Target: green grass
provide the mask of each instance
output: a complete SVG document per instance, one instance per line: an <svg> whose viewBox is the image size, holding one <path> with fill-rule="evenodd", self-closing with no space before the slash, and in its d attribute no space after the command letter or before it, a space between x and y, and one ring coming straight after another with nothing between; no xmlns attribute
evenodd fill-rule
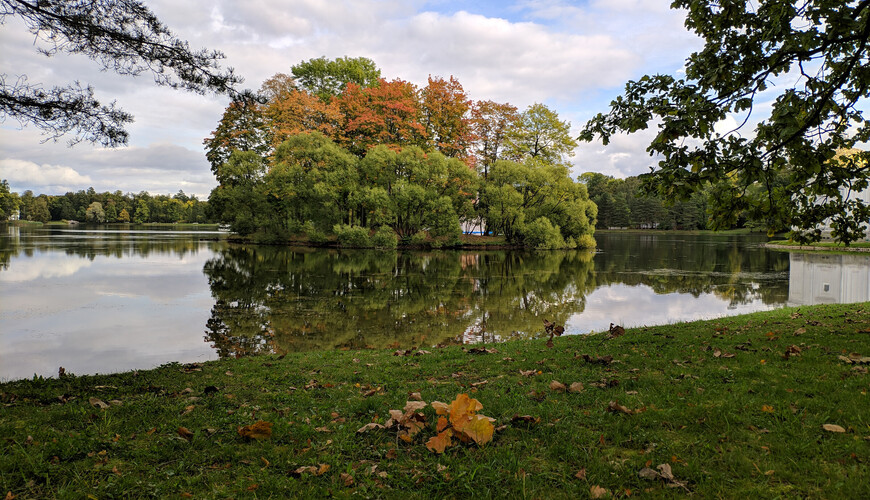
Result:
<svg viewBox="0 0 870 500"><path fill-rule="evenodd" d="M838 356L870 355L870 302L856 305L803 307L709 321L628 330L624 336L608 340L602 335L562 337L549 349L544 339L489 345L496 353L473 354L460 347L427 348L432 353L400 357L383 350L317 352L226 360L187 367L174 363L153 370L118 374L15 381L0 386L0 491L21 498L151 497L166 498L312 498L360 496L398 498L587 498L595 485L618 497L771 498L870 498L870 380L865 365L850 364ZM457 445L437 456L423 445L434 432L434 410L424 410L430 424L409 444L388 429L356 434L366 422L386 422L389 409L401 409L412 392L420 392L425 401L451 402L460 393L470 393L501 428L488 445ZM668 463L684 488L638 477L639 470ZM261 420L274 423L271 439L246 441L236 430ZM577 394L550 390L551 381L582 382L586 388ZM301 466L330 466L322 475L295 472ZM583 355L614 357L611 364L585 362ZM608 412L611 400L639 413ZM540 421L530 424L510 421L514 415L530 415ZM841 425L843 434L823 430L824 424ZM194 433L189 442L177 433L180 426ZM110 404L105 410L91 405L90 397ZM800 349L799 355L784 357L791 345Z"/></svg>
<svg viewBox="0 0 870 500"><path fill-rule="evenodd" d="M870 247L870 242L852 242L848 247L841 243L830 241L819 242L801 245L790 240L778 240L767 243L773 248L792 249L806 250L808 248L818 250L838 252L844 252L867 251Z"/></svg>

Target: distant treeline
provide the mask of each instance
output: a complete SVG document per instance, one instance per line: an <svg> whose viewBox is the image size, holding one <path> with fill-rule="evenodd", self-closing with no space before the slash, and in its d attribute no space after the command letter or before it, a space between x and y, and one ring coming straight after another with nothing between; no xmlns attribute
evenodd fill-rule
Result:
<svg viewBox="0 0 870 500"><path fill-rule="evenodd" d="M29 189L20 195L10 192L6 181L1 181L0 186L0 220L6 220L18 209L20 220L43 222L67 220L96 223L209 223L208 202L198 200L195 196L186 194L180 190L174 195L152 195L146 192L124 194L120 191L98 193L92 188L67 193L63 195L35 195Z"/></svg>
<svg viewBox="0 0 870 500"><path fill-rule="evenodd" d="M693 194L688 200L680 201L670 205L654 194L644 194L641 189L641 180L638 176L619 179L596 172L588 172L580 175L579 180L586 185L589 197L598 207L596 229L621 228L695 230L714 229L710 216L710 210L718 204L716 190L712 187ZM715 229L764 228L772 225L773 221L760 219L756 214L746 211L731 214L732 222L726 227L715 227ZM781 227L776 230L787 231L788 227Z"/></svg>

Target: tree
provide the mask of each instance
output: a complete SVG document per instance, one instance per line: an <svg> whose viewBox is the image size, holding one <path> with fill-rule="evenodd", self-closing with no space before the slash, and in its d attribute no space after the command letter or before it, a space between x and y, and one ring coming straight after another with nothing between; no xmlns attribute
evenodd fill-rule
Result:
<svg viewBox="0 0 870 500"><path fill-rule="evenodd" d="M105 212L103 208L101 203L96 201L91 203L88 207L86 211L86 221L96 223L102 223L106 221Z"/></svg>
<svg viewBox="0 0 870 500"><path fill-rule="evenodd" d="M329 60L325 56L304 61L292 67L293 76L299 86L326 102L330 101L341 94L347 84L352 82L361 87L373 87L379 85L381 74L380 70L372 60L364 57L351 58L345 57Z"/></svg>
<svg viewBox="0 0 870 500"><path fill-rule="evenodd" d="M39 42L36 49L45 56L53 56L59 53L82 54L99 63L103 69L134 76L150 71L157 85L204 94L209 91L241 96L233 87L243 81L232 70L222 71L217 61L225 57L221 52L204 50L192 51L187 42L177 38L147 7L137 0L99 0L89 1L39 0L0 0L0 25L8 15L20 17ZM82 87L78 82L64 87L43 88L40 84L30 84L25 75L14 80L8 75L3 73L0 77L0 116L12 116L23 125L33 124L52 139L71 133L70 144L84 140L112 147L127 144L128 134L124 126L134 118L114 104L104 105L95 99L92 86Z"/></svg>
<svg viewBox="0 0 870 500"><path fill-rule="evenodd" d="M847 244L865 233L870 207L854 195L867 188L870 175L870 152L837 156L837 152L870 140L870 125L861 112L870 94L870 1L816 0L760 0L756 2L725 2L710 0L675 0L671 7L687 9L686 26L705 40L704 49L689 56L684 80L667 75L645 76L626 85L624 94L613 101L608 114L599 114L587 123L579 139L590 141L598 137L606 144L614 133L643 130L655 122L659 132L646 150L663 158L643 178L646 191L657 191L669 200L686 199L706 185L729 181L717 188L728 192L726 205L713 207L713 227L723 227L735 211L763 205L772 228L783 225L793 228L793 238L803 241L821 239L820 225L828 218L835 238ZM771 107L757 105L762 94L774 85L782 88ZM720 134L714 126L730 116L742 123L731 131ZM770 110L769 115L757 117L758 109ZM756 120L753 131L743 130Z"/></svg>
<svg viewBox="0 0 870 500"><path fill-rule="evenodd" d="M424 145L426 132L425 127L421 124L422 112L417 94L417 88L411 83L398 79L387 81L382 79L378 86L366 88L352 82L347 84L343 93L338 99L340 108L345 117L345 128L342 140L344 146L355 155L364 158L369 148L382 144L396 148L413 145Z"/></svg>
<svg viewBox="0 0 870 500"><path fill-rule="evenodd" d="M206 157L210 162L212 172L216 174L221 165L227 162L233 151L250 151L264 157L269 154L272 142L262 110L262 105L255 101L242 99L232 101L225 110L217 128L203 141L206 151Z"/></svg>
<svg viewBox="0 0 870 500"><path fill-rule="evenodd" d="M477 101L471 111L471 123L474 142L473 150L476 160L478 170L482 171L484 179L488 176L488 170L495 162L503 158L507 132L514 127L519 118L518 112L516 107L506 103L502 104L487 99L487 101Z"/></svg>
<svg viewBox="0 0 870 500"><path fill-rule="evenodd" d="M570 123L559 120L558 114L542 104L537 103L532 105L522 113L512 127L507 131L505 156L514 161L522 161L527 158L537 158L545 162L569 166L568 157L573 156L577 143L570 135Z"/></svg>
<svg viewBox="0 0 870 500"><path fill-rule="evenodd" d="M11 192L7 181L4 179L0 181L0 221L5 221L18 209L19 203L19 196L15 193Z"/></svg>
<svg viewBox="0 0 870 500"><path fill-rule="evenodd" d="M431 147L439 151L447 157L465 159L469 157L469 149L472 140L471 121L468 114L471 108L471 103L458 80L451 76L449 81L442 78L429 76L427 86L421 91L421 104L423 115L423 121Z"/></svg>

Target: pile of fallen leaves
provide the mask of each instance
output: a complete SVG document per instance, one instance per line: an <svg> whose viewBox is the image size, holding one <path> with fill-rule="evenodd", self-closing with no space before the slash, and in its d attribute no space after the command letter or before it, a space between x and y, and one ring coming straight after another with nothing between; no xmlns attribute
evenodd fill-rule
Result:
<svg viewBox="0 0 870 500"><path fill-rule="evenodd" d="M481 446L492 440L495 419L476 413L484 407L478 400L471 398L466 394L459 394L451 404L433 401L431 405L438 417L435 427L435 434L426 443L427 448L436 453L442 453L453 444L453 438L463 443L473 442ZM408 401L402 410L390 410L390 419L384 424L370 423L357 430L357 434L379 429L396 429L398 438L408 443L413 442L415 436L426 428L428 420L422 410L430 405L424 401Z"/></svg>

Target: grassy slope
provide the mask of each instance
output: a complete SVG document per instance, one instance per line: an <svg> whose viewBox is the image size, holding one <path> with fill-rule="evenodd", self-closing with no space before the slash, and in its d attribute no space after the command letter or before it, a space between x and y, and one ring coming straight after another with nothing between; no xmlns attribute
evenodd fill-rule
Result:
<svg viewBox="0 0 870 500"><path fill-rule="evenodd" d="M540 340L491 345L498 353L473 354L452 346L416 356L395 356L390 351L318 352L221 361L186 368L174 363L148 372L12 382L0 385L0 491L22 498L143 497L311 497L360 495L409 498L474 497L585 498L596 485L614 496L670 497L691 494L696 498L866 498L870 497L870 379L863 365L850 365L837 356L854 352L870 356L870 303L847 306L804 307L703 322L630 330L622 337L604 341L602 336L557 338L551 350ZM469 393L483 404L481 412L505 426L486 446L458 445L437 456L423 445L433 433L434 411L426 407L429 426L410 444L397 439L395 431L355 432L366 422L387 420L389 409L402 409L410 392L420 392L424 400L450 402L459 393ZM640 469L666 463L685 487L668 487L664 481L639 478ZM271 439L245 441L236 429L260 420L274 423ZM553 380L586 385L581 393L555 392L548 387ZM586 363L581 354L614 356L611 364ZM536 424L510 423L515 413L541 419ZM612 400L640 413L608 412ZM89 397L115 403L102 410L89 403ZM295 473L301 466L315 466L323 474ZM823 424L842 425L844 433L823 431ZM783 357L791 345L801 348L799 356ZM190 441L178 435L179 426L194 433Z"/></svg>

